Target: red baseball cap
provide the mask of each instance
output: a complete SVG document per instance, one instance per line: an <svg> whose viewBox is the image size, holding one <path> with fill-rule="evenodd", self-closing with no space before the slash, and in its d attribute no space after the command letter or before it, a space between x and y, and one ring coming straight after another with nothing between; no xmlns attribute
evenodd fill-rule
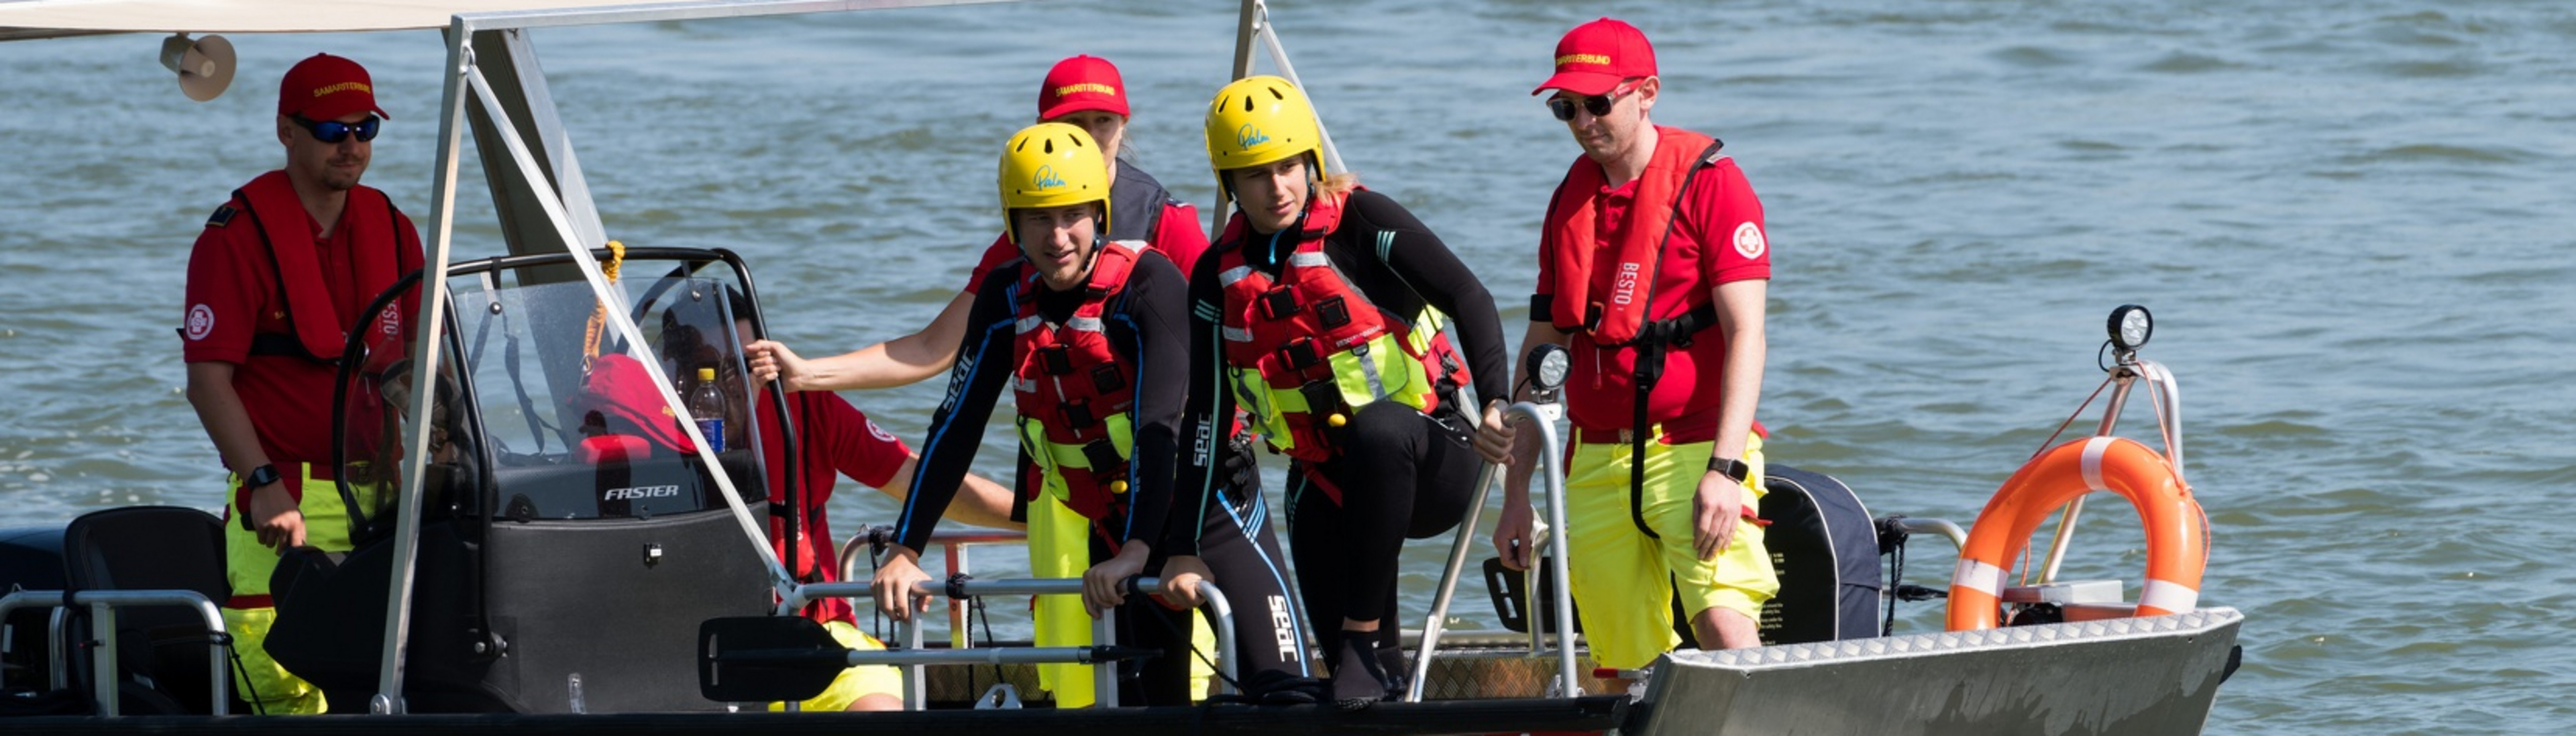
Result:
<svg viewBox="0 0 2576 736"><path fill-rule="evenodd" d="M1040 93L1038 120L1045 121L1073 113L1090 110L1104 111L1123 116L1130 114L1122 79L1116 67L1107 60L1086 55L1078 55L1058 62L1046 76Z"/></svg>
<svg viewBox="0 0 2576 736"><path fill-rule="evenodd" d="M1562 37L1555 50L1553 75L1533 91L1533 95L1553 89L1561 89L1583 95L1600 95L1609 92L1625 79L1657 75L1653 48L1643 32L1625 22L1604 17L1575 27Z"/></svg>
<svg viewBox="0 0 2576 736"><path fill-rule="evenodd" d="M377 104L368 72L357 63L346 58L325 54L317 54L298 63L287 72L281 84L278 111L280 115L300 116L308 120L334 120L357 112L371 112L379 117L390 118Z"/></svg>

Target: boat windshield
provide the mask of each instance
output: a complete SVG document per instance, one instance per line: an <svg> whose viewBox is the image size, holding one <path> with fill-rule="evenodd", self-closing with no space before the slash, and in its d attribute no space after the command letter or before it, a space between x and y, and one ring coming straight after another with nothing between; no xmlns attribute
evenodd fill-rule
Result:
<svg viewBox="0 0 2576 736"><path fill-rule="evenodd" d="M641 518L725 507L690 438L644 366L653 361L689 408L736 488L751 500L766 498L749 383L729 298L740 290L725 280L688 274L685 266L658 280L647 280L631 315L653 351L625 344L584 282L557 267L499 268L452 280L456 331L482 456L488 458L490 487L478 495L482 513L502 521ZM628 261L626 273L649 272L664 262Z"/></svg>

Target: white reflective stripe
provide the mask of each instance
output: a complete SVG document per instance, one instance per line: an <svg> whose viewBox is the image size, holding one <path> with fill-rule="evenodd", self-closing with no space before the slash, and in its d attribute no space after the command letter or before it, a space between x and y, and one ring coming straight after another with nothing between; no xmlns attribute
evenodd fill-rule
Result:
<svg viewBox="0 0 2576 736"><path fill-rule="evenodd" d="M1963 557L1959 560L1955 569L1952 583L1953 587L1962 587L1979 592L1987 596L1999 598L2001 590L2008 573L2002 568L1972 559Z"/></svg>
<svg viewBox="0 0 2576 736"><path fill-rule="evenodd" d="M1248 266L1239 266L1222 271L1219 278L1221 286L1230 286L1252 274L1253 270Z"/></svg>
<svg viewBox="0 0 2576 736"><path fill-rule="evenodd" d="M1099 317L1076 316L1067 322L1067 326L1073 330L1097 333L1103 331L1103 322Z"/></svg>
<svg viewBox="0 0 2576 736"><path fill-rule="evenodd" d="M1293 253L1289 256L1288 263L1293 266L1304 267L1321 267L1330 265L1329 259L1323 252L1311 252L1302 251Z"/></svg>
<svg viewBox="0 0 2576 736"><path fill-rule="evenodd" d="M1037 389L1034 379L1012 378L1012 386L1014 391L1026 393L1035 393Z"/></svg>
<svg viewBox="0 0 2576 736"><path fill-rule="evenodd" d="M2081 459L2081 474L2088 491L2102 491L2109 490L2104 481L2101 470L2102 459L2116 439L2109 437L2095 437L2087 440Z"/></svg>
<svg viewBox="0 0 2576 736"><path fill-rule="evenodd" d="M1148 248L1149 244L1144 241L1136 240L1108 240L1108 245L1121 248L1131 255L1137 254Z"/></svg>
<svg viewBox="0 0 2576 736"><path fill-rule="evenodd" d="M1223 326L1221 330L1223 338L1229 341L1240 342L1249 342L1253 340L1253 334L1247 329L1228 326Z"/></svg>
<svg viewBox="0 0 2576 736"><path fill-rule="evenodd" d="M1033 315L1018 319L1015 323L1015 329L1017 334L1025 334L1034 331L1043 324L1043 319Z"/></svg>
<svg viewBox="0 0 2576 736"><path fill-rule="evenodd" d="M2198 591L2193 588L2164 580L2148 579L2142 587L2138 605L2143 608L2151 608L2178 613L2196 610Z"/></svg>
<svg viewBox="0 0 2576 736"><path fill-rule="evenodd" d="M1379 342L1374 340L1352 351L1351 356L1359 365L1373 400L1385 399L1388 395L1380 369L1374 354L1386 351L1370 349L1370 346Z"/></svg>

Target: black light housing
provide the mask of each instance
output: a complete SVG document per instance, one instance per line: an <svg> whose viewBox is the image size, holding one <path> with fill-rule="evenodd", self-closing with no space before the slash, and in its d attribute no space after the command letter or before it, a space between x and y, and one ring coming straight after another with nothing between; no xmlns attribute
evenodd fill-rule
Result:
<svg viewBox="0 0 2576 736"><path fill-rule="evenodd" d="M1536 389L1543 393L1552 393L1562 386L1570 369L1570 358L1566 349L1560 345L1550 343L1540 345L1529 353L1526 359L1525 374L1530 377Z"/></svg>
<svg viewBox="0 0 2576 736"><path fill-rule="evenodd" d="M2110 341L2118 349L2124 351L2134 351L2146 344L2150 338L2153 330L2152 318L2148 309L2140 305L2130 304L2115 308L2110 314L2107 326Z"/></svg>

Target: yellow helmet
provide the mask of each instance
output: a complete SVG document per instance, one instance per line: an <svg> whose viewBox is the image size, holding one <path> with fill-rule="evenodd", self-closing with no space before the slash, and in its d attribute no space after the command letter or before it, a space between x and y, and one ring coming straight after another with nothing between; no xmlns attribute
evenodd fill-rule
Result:
<svg viewBox="0 0 2576 736"><path fill-rule="evenodd" d="M1232 193L1225 171L1269 164L1294 156L1319 152L1321 133L1312 105L1300 90L1283 78L1265 75L1240 79L1219 90L1211 104L1205 123L1206 141L1212 168L1220 181L1221 191ZM1326 176L1320 156L1312 158L1315 178Z"/></svg>
<svg viewBox="0 0 2576 736"><path fill-rule="evenodd" d="M1000 159L998 181L1006 231L1011 227L1010 210L1024 208L1051 208L1091 202L1101 202L1098 232L1108 232L1110 185L1106 160L1094 140L1082 127L1061 123L1042 123L1022 129L1012 137Z"/></svg>

